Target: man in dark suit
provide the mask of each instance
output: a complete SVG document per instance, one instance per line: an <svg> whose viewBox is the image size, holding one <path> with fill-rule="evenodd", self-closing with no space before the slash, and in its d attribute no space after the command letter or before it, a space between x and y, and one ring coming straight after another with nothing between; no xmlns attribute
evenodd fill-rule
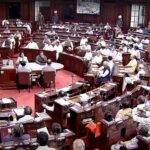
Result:
<svg viewBox="0 0 150 150"><path fill-rule="evenodd" d="M36 57L36 63L40 64L41 65L45 65L47 61L47 58L41 50L40 54Z"/></svg>

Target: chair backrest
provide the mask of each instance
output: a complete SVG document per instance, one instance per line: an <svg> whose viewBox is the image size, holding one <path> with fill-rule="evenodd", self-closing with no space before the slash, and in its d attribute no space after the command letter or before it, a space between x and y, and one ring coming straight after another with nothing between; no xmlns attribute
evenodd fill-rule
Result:
<svg viewBox="0 0 150 150"><path fill-rule="evenodd" d="M18 72L18 84L21 85L31 85L31 79L30 72Z"/></svg>
<svg viewBox="0 0 150 150"><path fill-rule="evenodd" d="M55 72L53 71L43 71L43 77L44 85L48 87L49 86L52 84L56 85L55 84Z"/></svg>

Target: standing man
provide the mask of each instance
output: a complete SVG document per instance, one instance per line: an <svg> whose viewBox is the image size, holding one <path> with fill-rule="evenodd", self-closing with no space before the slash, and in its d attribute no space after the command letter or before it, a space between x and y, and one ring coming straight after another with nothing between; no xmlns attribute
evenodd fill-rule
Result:
<svg viewBox="0 0 150 150"><path fill-rule="evenodd" d="M42 27L44 22L44 17L41 12L39 12L38 17L38 21L39 27Z"/></svg>
<svg viewBox="0 0 150 150"><path fill-rule="evenodd" d="M121 29L123 26L123 22L122 15L119 15L117 20L116 25L120 27Z"/></svg>
<svg viewBox="0 0 150 150"><path fill-rule="evenodd" d="M58 12L56 11L54 11L54 13L52 17L52 23L54 24L58 24L59 23L59 19Z"/></svg>

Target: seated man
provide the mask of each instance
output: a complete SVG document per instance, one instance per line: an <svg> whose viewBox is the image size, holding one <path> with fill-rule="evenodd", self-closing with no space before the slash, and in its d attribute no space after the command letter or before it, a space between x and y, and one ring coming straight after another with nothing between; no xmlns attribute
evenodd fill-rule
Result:
<svg viewBox="0 0 150 150"><path fill-rule="evenodd" d="M17 72L31 72L31 69L27 66L25 61L20 61L19 65L17 69Z"/></svg>
<svg viewBox="0 0 150 150"><path fill-rule="evenodd" d="M47 44L47 43L51 42L48 36L46 34L44 37L43 44Z"/></svg>
<svg viewBox="0 0 150 150"><path fill-rule="evenodd" d="M36 42L35 43L31 37L30 41L25 48L34 49L39 49L39 48Z"/></svg>
<svg viewBox="0 0 150 150"><path fill-rule="evenodd" d="M102 54L97 52L95 56L94 56L92 60L92 64L101 64L103 59L102 55L100 55Z"/></svg>
<svg viewBox="0 0 150 150"><path fill-rule="evenodd" d="M118 142L118 143L111 146L111 150L120 150L122 146L123 147L127 149L127 150L131 150L138 149L138 141L137 137L132 138L131 140L123 142L123 141ZM149 129L147 127L143 126L139 127L138 128L138 133L137 134L145 137L149 137Z"/></svg>
<svg viewBox="0 0 150 150"><path fill-rule="evenodd" d="M61 41L56 41L55 45L54 46L54 50L56 50L56 57L57 61L59 57L59 53L63 52L63 47L61 43L59 42Z"/></svg>
<svg viewBox="0 0 150 150"><path fill-rule="evenodd" d="M21 123L30 123L34 121L34 117L30 115L32 114L32 108L28 106L27 105L24 109L24 113L25 115L16 122Z"/></svg>
<svg viewBox="0 0 150 150"><path fill-rule="evenodd" d="M67 39L63 42L62 43L63 48L67 50L73 50L74 46L73 47L73 43L69 37L67 37Z"/></svg>
<svg viewBox="0 0 150 150"><path fill-rule="evenodd" d="M83 140L81 139L75 139L73 143L73 150L85 150L85 144Z"/></svg>
<svg viewBox="0 0 150 150"><path fill-rule="evenodd" d="M134 84L135 81L139 81L140 79L140 75L144 75L145 73L144 67L141 63L138 68L138 70L137 74L133 75L130 75L130 76L127 74L125 74L125 77L123 81L122 90L124 92L126 88L127 84Z"/></svg>
<svg viewBox="0 0 150 150"><path fill-rule="evenodd" d="M44 48L43 46L43 50L55 51L54 50L54 48L50 40L49 42L45 43Z"/></svg>
<svg viewBox="0 0 150 150"><path fill-rule="evenodd" d="M40 64L41 65L45 65L47 61L47 58L41 50L40 54L36 57L36 63Z"/></svg>
<svg viewBox="0 0 150 150"><path fill-rule="evenodd" d="M122 108L117 112L115 119L116 122L121 121L129 117L132 117L132 110L127 102L123 102L122 104Z"/></svg>
<svg viewBox="0 0 150 150"><path fill-rule="evenodd" d="M48 147L48 138L49 138L47 133L45 132L41 132L43 131L39 132L38 131L37 137L37 141L39 145L37 149L35 150L56 150L53 148Z"/></svg>
<svg viewBox="0 0 150 150"><path fill-rule="evenodd" d="M30 135L26 134L24 134L24 130L22 125L16 124L11 130L11 134L3 137L2 140L2 142L19 141L22 142L26 140L30 140Z"/></svg>
<svg viewBox="0 0 150 150"><path fill-rule="evenodd" d="M6 27L4 31L2 32L5 33L11 33L10 29L8 28L10 27Z"/></svg>
<svg viewBox="0 0 150 150"><path fill-rule="evenodd" d="M80 46L80 50L83 51L81 50L86 51L91 51L91 46L87 41L85 44Z"/></svg>
<svg viewBox="0 0 150 150"><path fill-rule="evenodd" d="M26 22L23 26L24 28L25 26L28 32L28 34L31 34L31 28L29 24L27 23Z"/></svg>
<svg viewBox="0 0 150 150"><path fill-rule="evenodd" d="M108 65L108 62L106 61L103 62L103 67L100 68L102 68L99 73L97 80L97 84L105 83L106 82L110 80L110 76L111 74L110 69Z"/></svg>
<svg viewBox="0 0 150 150"><path fill-rule="evenodd" d="M4 47L8 48L13 49L13 44L11 42L10 38L8 38L2 43L2 47Z"/></svg>
<svg viewBox="0 0 150 150"><path fill-rule="evenodd" d="M133 56L133 58L132 56L130 61L126 66L126 67L130 67L130 72L133 73L134 73L137 67L137 65L138 65L136 56Z"/></svg>
<svg viewBox="0 0 150 150"><path fill-rule="evenodd" d="M45 66L42 70L42 72L47 71L51 72L55 72L56 73L55 67L54 69L51 65L52 63L52 62L49 58L47 61L47 66Z"/></svg>
<svg viewBox="0 0 150 150"><path fill-rule="evenodd" d="M5 20L2 20L2 26L5 27L9 25L9 21L7 19L3 19Z"/></svg>
<svg viewBox="0 0 150 150"><path fill-rule="evenodd" d="M80 41L80 46L84 45L86 45L84 44L88 42L88 38L85 36L83 36Z"/></svg>
<svg viewBox="0 0 150 150"><path fill-rule="evenodd" d="M84 58L85 60L90 61L92 58L92 52L90 50L86 50L88 51L86 52Z"/></svg>

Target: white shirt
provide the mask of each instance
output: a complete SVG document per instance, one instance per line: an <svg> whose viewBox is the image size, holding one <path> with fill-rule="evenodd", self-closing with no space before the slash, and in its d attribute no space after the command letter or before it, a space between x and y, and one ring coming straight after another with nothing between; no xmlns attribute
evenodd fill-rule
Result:
<svg viewBox="0 0 150 150"><path fill-rule="evenodd" d="M86 38L82 38L80 41L80 46L82 45L86 45L84 44L88 42L88 39Z"/></svg>
<svg viewBox="0 0 150 150"><path fill-rule="evenodd" d="M144 44L149 44L150 42L150 40L148 39L143 39L141 42Z"/></svg>
<svg viewBox="0 0 150 150"><path fill-rule="evenodd" d="M106 49L100 49L101 54L106 56L110 56L112 52L111 51L109 48L104 48Z"/></svg>
<svg viewBox="0 0 150 150"><path fill-rule="evenodd" d="M141 117L138 115L138 111L137 108L144 109L142 108L146 105L145 104L141 104L139 105L132 110L132 114L133 120L141 124L142 125L146 125L150 131L150 117L147 118Z"/></svg>
<svg viewBox="0 0 150 150"><path fill-rule="evenodd" d="M29 32L30 35L31 33L31 29L30 25L26 24L23 26L26 27L28 32Z"/></svg>
<svg viewBox="0 0 150 150"><path fill-rule="evenodd" d="M103 39L101 42L100 40L100 43L102 47L106 47L106 43Z"/></svg>
<svg viewBox="0 0 150 150"><path fill-rule="evenodd" d="M92 59L92 53L90 52L86 52L85 57L84 55L84 59L88 60L88 61Z"/></svg>
<svg viewBox="0 0 150 150"><path fill-rule="evenodd" d="M95 56L92 61L92 63L95 63L100 64L101 63L103 59L102 55L98 55L100 56Z"/></svg>
<svg viewBox="0 0 150 150"><path fill-rule="evenodd" d="M57 150L55 148L51 148L46 145L47 146L40 146L35 150Z"/></svg>
<svg viewBox="0 0 150 150"><path fill-rule="evenodd" d="M32 123L34 121L34 117L33 117L30 115L25 115L25 116L21 118L16 122L21 123Z"/></svg>
<svg viewBox="0 0 150 150"><path fill-rule="evenodd" d="M34 49L39 49L39 48L36 42L29 42L25 48Z"/></svg>
<svg viewBox="0 0 150 150"><path fill-rule="evenodd" d="M143 44L142 43L138 43L137 45L140 50L143 50Z"/></svg>
<svg viewBox="0 0 150 150"><path fill-rule="evenodd" d="M115 50L114 49L112 56L115 61L122 61L122 53Z"/></svg>
<svg viewBox="0 0 150 150"><path fill-rule="evenodd" d="M54 47L50 44L51 45L45 44L45 47L44 45L43 50L47 50L54 51Z"/></svg>
<svg viewBox="0 0 150 150"><path fill-rule="evenodd" d="M25 55L24 57L18 57L16 62L18 65L20 61L26 61L24 62L28 63L28 59Z"/></svg>
<svg viewBox="0 0 150 150"><path fill-rule="evenodd" d="M108 65L110 69L110 73L111 72L113 71L114 63L112 60L110 61L108 61Z"/></svg>
<svg viewBox="0 0 150 150"><path fill-rule="evenodd" d="M13 45L11 41L10 44L10 49L13 49ZM2 47L6 47L5 44L5 40L2 44Z"/></svg>
<svg viewBox="0 0 150 150"><path fill-rule="evenodd" d="M55 45L54 47L54 51L55 50L58 52L63 52L63 48L61 44L57 45Z"/></svg>
<svg viewBox="0 0 150 150"><path fill-rule="evenodd" d="M86 50L84 51L91 50L91 45L87 44L88 45L83 45L79 48L81 48L81 50Z"/></svg>

